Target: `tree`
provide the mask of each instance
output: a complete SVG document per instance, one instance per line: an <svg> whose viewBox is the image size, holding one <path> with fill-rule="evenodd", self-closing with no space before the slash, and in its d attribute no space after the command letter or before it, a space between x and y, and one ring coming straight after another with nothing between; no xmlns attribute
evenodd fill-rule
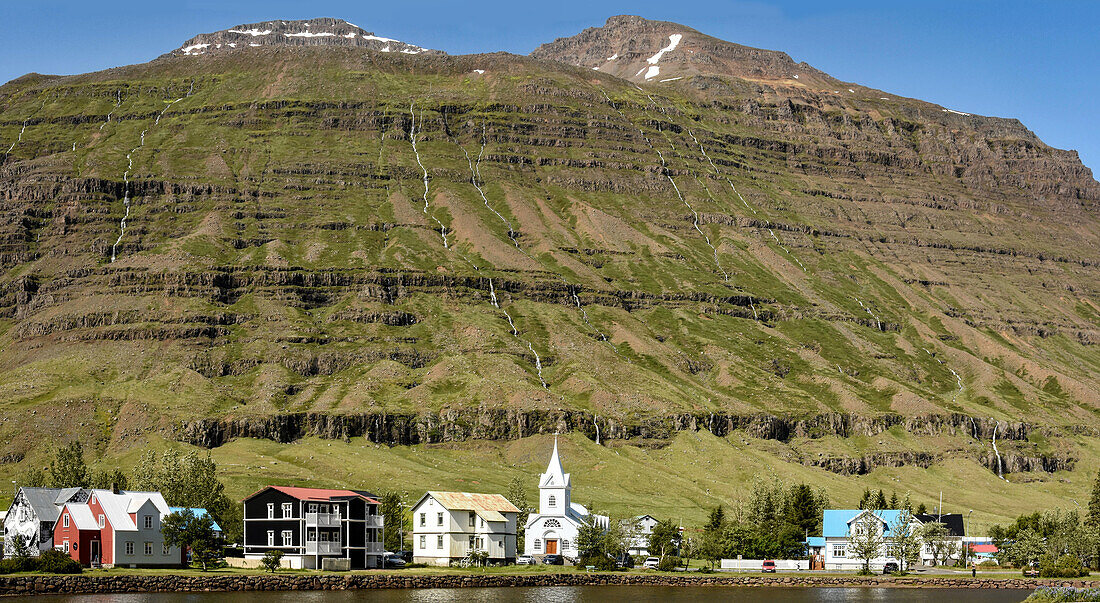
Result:
<svg viewBox="0 0 1100 603"><path fill-rule="evenodd" d="M874 510L884 510L889 508L887 500L884 494L883 490L879 489L874 496L870 508Z"/></svg>
<svg viewBox="0 0 1100 603"><path fill-rule="evenodd" d="M1024 567L1039 559L1045 552L1045 546L1041 536L1034 529L1026 528L1016 534L1015 538L998 552L998 561L1020 567Z"/></svg>
<svg viewBox="0 0 1100 603"><path fill-rule="evenodd" d="M385 527L384 534L384 549L390 551L399 551L406 550L404 544L404 536L412 531L408 525L401 495L395 491L387 491L380 496L381 510Z"/></svg>
<svg viewBox="0 0 1100 603"><path fill-rule="evenodd" d="M674 554L678 549L680 538L680 534L679 527L670 519L666 520L660 521L653 527L649 541L649 550L651 555L655 554L660 557Z"/></svg>
<svg viewBox="0 0 1100 603"><path fill-rule="evenodd" d="M907 511L903 509L898 515L894 522L890 525L890 530L894 553L899 562L899 568L902 573L907 571L912 561L919 559L922 543L918 534L912 525L912 515Z"/></svg>
<svg viewBox="0 0 1100 603"><path fill-rule="evenodd" d="M242 521L240 505L233 502L225 493L224 484L219 480L216 464L208 452L204 457L193 451L182 454L174 450L168 450L158 455L150 449L141 456L130 481L139 490L160 491L168 504L174 506L206 509L223 529L227 540L236 541L240 539Z"/></svg>
<svg viewBox="0 0 1100 603"><path fill-rule="evenodd" d="M84 460L82 445L79 441L74 441L67 446L58 449L53 460L49 463L49 478L50 486L56 488L66 488L75 487L86 488L90 485L89 472Z"/></svg>
<svg viewBox="0 0 1100 603"><path fill-rule="evenodd" d="M166 545L178 547L182 550L190 549L192 560L201 564L203 572L207 570L208 563L218 560L221 540L215 531L212 518L208 515L197 516L190 508L183 511L172 513L164 517L161 530Z"/></svg>
<svg viewBox="0 0 1100 603"><path fill-rule="evenodd" d="M116 468L108 470L98 471L91 474L90 482L91 488L108 489L115 487L125 491L128 487L128 478L120 469Z"/></svg>
<svg viewBox="0 0 1100 603"><path fill-rule="evenodd" d="M40 467L31 467L23 472L17 481L18 485L22 487L45 487L48 482L47 476Z"/></svg>
<svg viewBox="0 0 1100 603"><path fill-rule="evenodd" d="M891 496L888 503L888 508L892 510L898 510L900 507L900 502L896 492L892 492Z"/></svg>
<svg viewBox="0 0 1100 603"><path fill-rule="evenodd" d="M822 517L815 494L807 484L799 484L791 487L785 505L784 517L786 522L794 527L800 533L805 536L814 531Z"/></svg>
<svg viewBox="0 0 1100 603"><path fill-rule="evenodd" d="M913 513L913 509L910 497L910 493L907 491L904 497L901 508L911 514Z"/></svg>
<svg viewBox="0 0 1100 603"><path fill-rule="evenodd" d="M1098 470L1093 486L1090 500L1088 504L1088 512L1086 518L1086 525L1096 528L1100 528L1100 470Z"/></svg>
<svg viewBox="0 0 1100 603"><path fill-rule="evenodd" d="M711 511L707 521L703 528L706 531L714 531L724 529L726 522L725 512L722 505L719 505Z"/></svg>
<svg viewBox="0 0 1100 603"><path fill-rule="evenodd" d="M916 512L915 514L920 515L926 514L927 510L926 506L924 503L920 503L917 507Z"/></svg>
<svg viewBox="0 0 1100 603"><path fill-rule="evenodd" d="M517 550L522 551L525 549L525 528L529 515L532 510L523 480L518 476L513 478L510 484L507 498L520 510L517 515L516 526L517 535L516 539L517 545Z"/></svg>
<svg viewBox="0 0 1100 603"><path fill-rule="evenodd" d="M284 554L282 551L276 550L268 550L264 555L260 562L262 567L273 573L279 569L281 565L281 559Z"/></svg>
<svg viewBox="0 0 1100 603"><path fill-rule="evenodd" d="M934 562L940 565L945 565L950 558L959 552L958 543L952 539L949 530L944 524L936 522L932 522L924 525L921 529L920 537L924 543L931 551L933 556Z"/></svg>
<svg viewBox="0 0 1100 603"><path fill-rule="evenodd" d="M616 560L627 553L633 536L633 525L620 521L610 520L608 527L604 532L602 539L602 549L605 554Z"/></svg>
<svg viewBox="0 0 1100 603"><path fill-rule="evenodd" d="M852 534L849 540L849 549L851 556L864 561L862 573L870 573L870 561L880 556L883 545L881 522L878 517L873 512L862 514L852 526Z"/></svg>
<svg viewBox="0 0 1100 603"><path fill-rule="evenodd" d="M862 496L857 508L861 510L868 509L871 504L872 504L873 496L869 488L865 488Z"/></svg>
<svg viewBox="0 0 1100 603"><path fill-rule="evenodd" d="M726 544L723 539L724 533L718 530L706 531L699 537L695 547L695 555L704 560L710 563L712 570L723 556Z"/></svg>

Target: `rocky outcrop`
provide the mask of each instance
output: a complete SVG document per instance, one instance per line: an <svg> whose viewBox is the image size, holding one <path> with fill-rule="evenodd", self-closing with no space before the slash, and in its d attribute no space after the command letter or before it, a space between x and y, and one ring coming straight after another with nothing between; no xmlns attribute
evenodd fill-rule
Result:
<svg viewBox="0 0 1100 603"><path fill-rule="evenodd" d="M443 51L431 50L397 40L377 36L341 19L329 18L316 18L305 20L280 20L238 25L232 28L211 33L200 34L186 41L181 47L169 54L180 56L191 56L232 51L239 49L273 46L335 46L364 48L386 53L425 54L443 55Z"/></svg>

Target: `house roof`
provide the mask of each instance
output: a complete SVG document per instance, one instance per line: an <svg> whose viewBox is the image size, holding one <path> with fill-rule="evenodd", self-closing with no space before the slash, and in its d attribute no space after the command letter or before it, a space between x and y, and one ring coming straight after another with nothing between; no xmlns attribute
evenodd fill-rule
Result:
<svg viewBox="0 0 1100 603"><path fill-rule="evenodd" d="M973 544L969 546L974 553L996 553L999 551L998 547L992 544Z"/></svg>
<svg viewBox="0 0 1100 603"><path fill-rule="evenodd" d="M419 506L426 496L430 496L448 510L463 510L476 511L480 516L482 512L490 512L503 513L507 512L518 513L519 509L502 495L498 494L491 494L459 492L428 491L415 506ZM491 521L504 521L503 517ZM483 515L488 522L491 519Z"/></svg>
<svg viewBox="0 0 1100 603"><path fill-rule="evenodd" d="M846 537L850 535L850 523L860 515L868 511L858 509L836 510L824 510L823 523L823 537ZM885 524L884 535L890 537L890 526L895 523L902 510L880 510L872 512Z"/></svg>
<svg viewBox="0 0 1100 603"><path fill-rule="evenodd" d="M943 523L947 528L951 536L956 536L960 537L965 536L965 528L964 519L962 514L944 514L940 515L934 514L917 514L913 516L924 524L936 522Z"/></svg>
<svg viewBox="0 0 1100 603"><path fill-rule="evenodd" d="M169 513L180 513L189 510L195 515L193 516L200 518L208 516L209 514L205 508L169 507ZM223 531L211 515L211 520L214 530L219 532Z"/></svg>
<svg viewBox="0 0 1100 603"><path fill-rule="evenodd" d="M818 537L808 537L806 543L810 547L825 547L825 537Z"/></svg>
<svg viewBox="0 0 1100 603"><path fill-rule="evenodd" d="M150 501L162 515L170 513L170 509L160 492L130 491L124 491L118 495L128 497L127 508L127 513L135 513L144 505L146 501Z"/></svg>
<svg viewBox="0 0 1100 603"><path fill-rule="evenodd" d="M110 524L115 531L137 531L137 527L131 518L128 511L131 501L131 497L123 493L116 494L110 490L92 490L90 495L97 500Z"/></svg>
<svg viewBox="0 0 1100 603"><path fill-rule="evenodd" d="M85 504L66 504L64 508L68 511L70 517L73 523L78 530L98 530L99 526L89 507Z"/></svg>
<svg viewBox="0 0 1100 603"><path fill-rule="evenodd" d="M248 500L269 489L274 489L299 500L312 501L340 501L355 498L361 498L372 504L380 504L370 492L341 489L328 489L288 486L267 486L244 499Z"/></svg>
<svg viewBox="0 0 1100 603"><path fill-rule="evenodd" d="M55 522L60 514L60 509L56 503L58 496L62 491L62 489L52 488L22 487L21 490L27 502L39 519L39 521L44 521Z"/></svg>

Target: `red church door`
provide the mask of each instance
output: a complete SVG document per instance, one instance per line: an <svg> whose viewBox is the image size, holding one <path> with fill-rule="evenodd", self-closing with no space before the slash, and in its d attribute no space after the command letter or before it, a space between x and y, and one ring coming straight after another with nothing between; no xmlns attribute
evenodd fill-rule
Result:
<svg viewBox="0 0 1100 603"><path fill-rule="evenodd" d="M546 554L558 554L558 540L546 540Z"/></svg>

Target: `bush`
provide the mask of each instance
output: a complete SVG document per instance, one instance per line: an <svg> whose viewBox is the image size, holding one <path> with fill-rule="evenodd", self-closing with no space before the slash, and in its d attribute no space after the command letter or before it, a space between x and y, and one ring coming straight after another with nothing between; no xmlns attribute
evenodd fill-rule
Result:
<svg viewBox="0 0 1100 603"><path fill-rule="evenodd" d="M592 566L601 571L608 571L618 569L614 559L608 557L605 555L598 554L594 555L586 555L579 558L576 565L582 567Z"/></svg>
<svg viewBox="0 0 1100 603"><path fill-rule="evenodd" d="M51 549L41 553L37 560L38 570L45 573L62 574L78 574L82 572L82 566L68 555L61 551Z"/></svg>
<svg viewBox="0 0 1100 603"><path fill-rule="evenodd" d="M1100 600L1100 589L1096 588L1077 589L1070 587L1039 587L1034 593L1025 600L1025 603L1057 603L1078 602L1095 601Z"/></svg>
<svg viewBox="0 0 1100 603"><path fill-rule="evenodd" d="M673 556L666 556L661 559L658 566L658 570L663 571L673 571L682 566L682 561L679 557Z"/></svg>
<svg viewBox="0 0 1100 603"><path fill-rule="evenodd" d="M1074 578L1083 577L1088 575L1088 571L1077 557L1072 555L1064 555L1056 560L1052 555L1043 555L1039 561L1039 576L1045 578Z"/></svg>
<svg viewBox="0 0 1100 603"><path fill-rule="evenodd" d="M282 551L276 550L268 550L264 555L260 562L262 567L273 573L279 569L281 565L281 559L284 554Z"/></svg>
<svg viewBox="0 0 1100 603"><path fill-rule="evenodd" d="M37 558L24 556L5 558L0 561L0 574L8 574L22 572L36 571L38 568Z"/></svg>
<svg viewBox="0 0 1100 603"><path fill-rule="evenodd" d="M995 561L993 560L984 560L978 564L978 567L983 568L997 568L1001 566Z"/></svg>

